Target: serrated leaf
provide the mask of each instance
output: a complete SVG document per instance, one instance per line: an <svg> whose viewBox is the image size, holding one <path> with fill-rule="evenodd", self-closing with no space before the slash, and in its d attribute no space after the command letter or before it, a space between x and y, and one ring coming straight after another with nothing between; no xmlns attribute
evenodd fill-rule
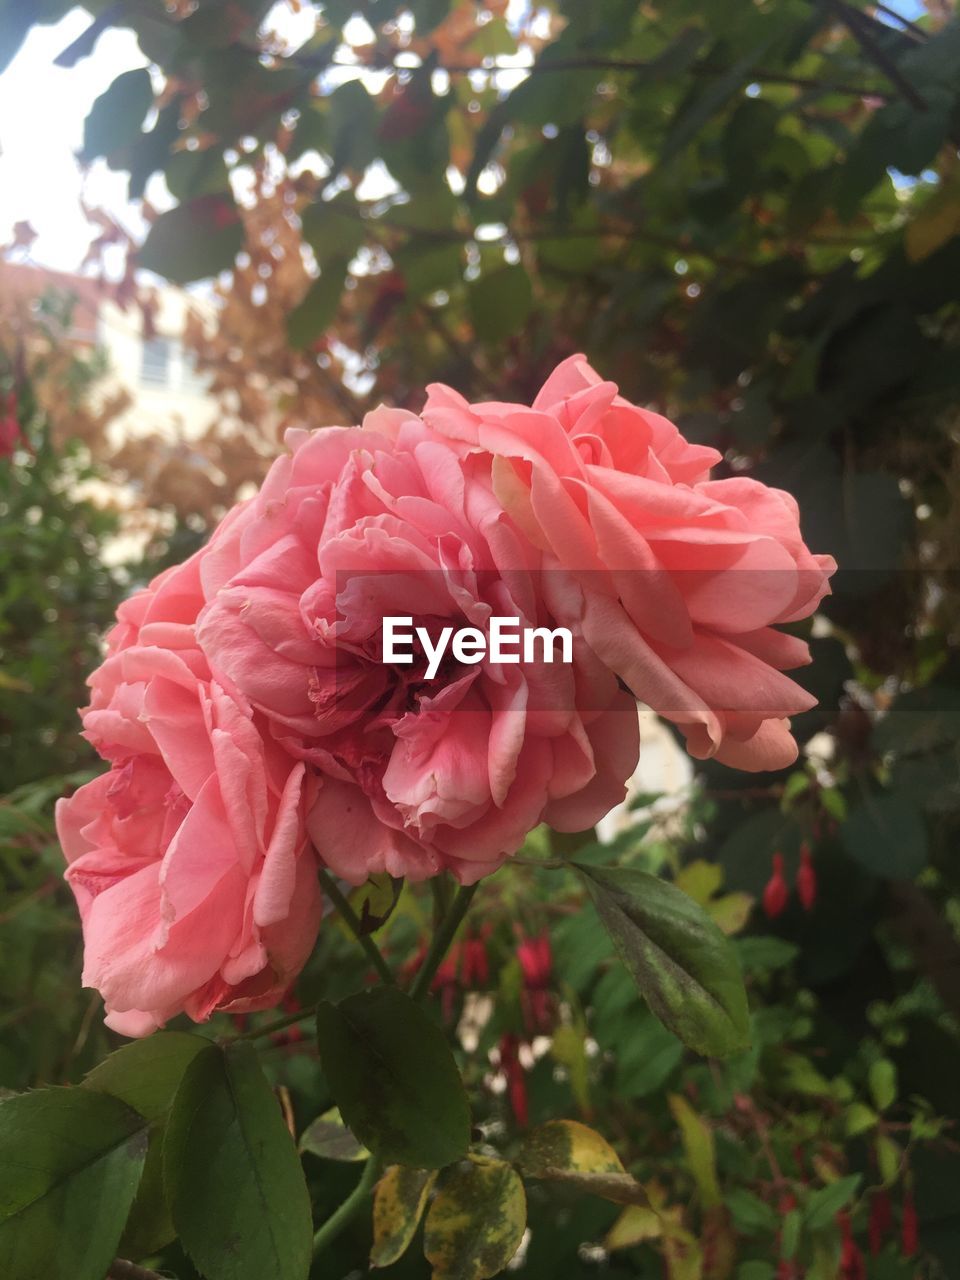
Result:
<svg viewBox="0 0 960 1280"><path fill-rule="evenodd" d="M482 1156L473 1156L443 1172L438 1191L426 1217L423 1253L434 1268L433 1280L488 1280L507 1267L520 1245L526 1225L526 1199L522 1182L511 1165L503 1161Z"/></svg>
<svg viewBox="0 0 960 1280"><path fill-rule="evenodd" d="M183 1247L209 1280L305 1280L311 1265L312 1229L310 1201L301 1165L276 1099L260 1067L255 1050L245 1041L222 1048L212 1045L197 1056L189 1066L175 1098L164 1142L164 1174L173 1220Z"/></svg>
<svg viewBox="0 0 960 1280"><path fill-rule="evenodd" d="M110 1055L86 1076L82 1087L119 1098L140 1113L149 1123L149 1144L140 1183L124 1229L121 1245L123 1256L142 1257L170 1243L176 1233L165 1199L163 1187L163 1141L165 1121L181 1081L191 1061L211 1043L201 1036L177 1032L159 1032L148 1038L130 1043Z"/></svg>
<svg viewBox="0 0 960 1280"><path fill-rule="evenodd" d="M376 1186L373 1207L373 1243L370 1256L371 1267L386 1267L398 1260L406 1251L415 1235L428 1198L437 1178L437 1172L396 1165L387 1169Z"/></svg>
<svg viewBox="0 0 960 1280"><path fill-rule="evenodd" d="M83 1089L54 1088L18 1095L0 1105L0 1274L22 1280L102 1280L115 1255L128 1212L138 1186L147 1148L147 1121L119 1099Z"/></svg>
<svg viewBox="0 0 960 1280"><path fill-rule="evenodd" d="M746 995L736 953L717 926L694 901L675 886L634 868L605 868L573 863L585 880L599 914L620 955L654 1014L687 1045L706 1055L727 1056L749 1046L749 1018Z"/></svg>
<svg viewBox="0 0 960 1280"><path fill-rule="evenodd" d="M440 1168L466 1155L470 1134L470 1108L461 1078L444 1033L414 1001L394 987L382 987L352 995L338 1005L322 1002L317 1013L318 1038L322 1067L333 1095L347 1124L365 1146L385 1161L421 1168Z"/></svg>

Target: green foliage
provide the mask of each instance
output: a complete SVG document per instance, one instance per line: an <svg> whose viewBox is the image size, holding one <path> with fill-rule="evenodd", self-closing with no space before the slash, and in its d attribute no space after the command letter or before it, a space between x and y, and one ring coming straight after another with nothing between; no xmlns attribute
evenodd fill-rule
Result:
<svg viewBox="0 0 960 1280"><path fill-rule="evenodd" d="M251 1045L241 1042L223 1049L211 1045L191 1060L177 1092L163 1142L164 1182L173 1222L184 1248L210 1280L253 1280L268 1275L279 1280L304 1280L309 1270L312 1232L309 1196L292 1140Z"/></svg>
<svg viewBox="0 0 960 1280"><path fill-rule="evenodd" d="M9 1099L0 1105L0 1260L6 1275L21 1277L51 1276L54 1280L101 1280L114 1256L140 1176L147 1145L144 1119L119 1100L92 1092L64 1089L47 1089Z"/></svg>
<svg viewBox="0 0 960 1280"><path fill-rule="evenodd" d="M385 1161L424 1168L439 1168L466 1154L470 1131L469 1103L444 1034L410 998L394 988L384 987L352 996L336 1005L323 1002L316 1013L322 1069L345 1120L364 1145Z"/></svg>
<svg viewBox="0 0 960 1280"><path fill-rule="evenodd" d="M705 912L686 894L658 878L632 868L605 868L576 864L623 961L652 1010L684 1042L702 1053L723 1057L748 1047L749 1027L746 997L735 953Z"/></svg>
<svg viewBox="0 0 960 1280"><path fill-rule="evenodd" d="M755 475L797 497L808 543L842 564L800 680L821 702L792 723L806 757L784 774L747 779L707 761L693 790L664 815L649 807L612 847L578 849L579 871L511 867L481 891L488 980L466 981L461 938L432 983L429 1012L388 988L365 993L365 956L343 930L327 927L295 993L307 1010L319 1003L320 1046L254 1018L261 1050L168 1032L106 1059L77 1090L44 1090L0 1103L0 1247L13 1280L58 1274L53 1240L70 1241L70 1276L100 1280L115 1253L184 1277L306 1276L312 1229L336 1222L313 1274L350 1275L371 1260L400 1276L479 1279L507 1266L529 1227L517 1275L579 1279L596 1273L582 1246L602 1241L612 1280L771 1280L780 1270L834 1280L845 1230L865 1253L877 1197L888 1196L891 1214L867 1273L884 1279L960 1274L957 1156L960 878L960 668L956 660L960 225L957 172L960 24L925 14L915 26L843 4L551 0L535 42L498 8L441 0L364 7L375 43L360 42L353 3L329 0L313 37L297 49L264 38L265 0L204 4L186 16L151 3L97 7L93 26L60 60L76 63L110 25L134 30L152 70L123 73L92 107L82 153L128 171L134 197L160 172L178 205L154 221L138 262L175 282L214 277L252 247L230 185L250 165L274 174L318 275L270 337L299 349L304 367L337 347L370 398L419 408L425 382L446 379L468 397L527 400L557 359L581 349L633 399L672 415L689 437L721 451L720 475ZM73 714L124 581L102 563L112 519L75 494L90 472L81 447L57 443L3 336L0 378L34 447L0 460L0 857L2 877L0 1080L14 1089L78 1080L108 1047L96 1003L79 994L76 929L50 819L51 801L89 764ZM353 905L401 973L431 929L425 892L381 883L358 890ZM0 5L0 67L35 21L57 20L66 4ZM553 971L533 987L517 958L518 932L551 938ZM773 922L756 905L781 853L791 900ZM817 900L806 909L794 888L802 857L815 869ZM899 1256L912 1205L920 1212L920 1258ZM531 74L496 72L497 59L531 48ZM342 80L338 63L377 67L376 76ZM75 1170L63 1126L92 1162ZM229 1042L238 1029L224 1016L212 1030ZM148 112L147 87L163 89L163 106ZM302 1172L283 1116L298 1133ZM526 854L546 855L536 832Z"/></svg>

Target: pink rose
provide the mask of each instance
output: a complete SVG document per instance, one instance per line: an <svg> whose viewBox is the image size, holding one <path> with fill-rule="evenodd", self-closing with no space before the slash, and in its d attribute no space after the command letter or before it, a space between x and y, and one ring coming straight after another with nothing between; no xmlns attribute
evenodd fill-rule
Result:
<svg viewBox="0 0 960 1280"><path fill-rule="evenodd" d="M781 672L809 661L807 644L772 627L809 616L827 591L834 559L809 553L800 534L797 505L790 495L746 478L709 481L709 467L721 459L714 450L688 444L670 422L621 398L614 384L602 381L580 355L564 361L548 379L531 408L498 402L472 405L446 386L432 386L422 417L436 436L489 461L495 495L529 539L575 575L584 596L579 624L589 648L640 700L684 730L691 754L749 770L786 768L798 755L787 718L812 706L815 700Z"/></svg>
<svg viewBox="0 0 960 1280"><path fill-rule="evenodd" d="M250 705L227 681L212 675L196 641L192 623L200 606L198 567L202 557L195 557L122 605L110 642L113 651L91 679L92 702L83 714L85 734L112 768L57 805L57 830L69 864L66 874L81 912L85 947L83 981L103 994L109 1026L127 1035L145 1035L181 1011L202 1022L214 1009L253 1010L276 1004L303 965L315 941L321 910L315 860L305 834L306 770L262 733Z"/></svg>
<svg viewBox="0 0 960 1280"><path fill-rule="evenodd" d="M319 855L339 877L358 884L375 871L421 879L448 868L466 884L495 869L541 820L568 831L587 828L620 799L639 752L634 702L579 637L571 665L531 663L463 665L451 660L432 682L421 658L411 666L382 662L382 618L407 615L434 634L443 626L487 628L492 615L519 618L524 626L560 625L580 609L580 593L567 575L544 574L545 558L508 516L494 491L490 459L439 442L413 414L385 409L369 416L363 427L290 433L291 455L276 462L252 507L201 563L200 575L209 604L200 617L198 637L213 669L224 674L271 723L278 742L317 771L318 791L307 825Z"/></svg>

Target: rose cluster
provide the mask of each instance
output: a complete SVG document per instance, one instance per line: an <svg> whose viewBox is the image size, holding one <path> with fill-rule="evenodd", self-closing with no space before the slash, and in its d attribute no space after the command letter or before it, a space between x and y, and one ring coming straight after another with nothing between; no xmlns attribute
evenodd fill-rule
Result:
<svg viewBox="0 0 960 1280"><path fill-rule="evenodd" d="M495 870L541 821L568 832L588 828L621 799L639 754L637 699L678 725L692 754L746 769L782 769L797 756L787 719L814 701L782 672L809 660L805 643L775 626L808 617L827 590L833 561L806 550L792 498L749 479L709 480L717 452L688 443L665 418L628 403L579 356L558 366L532 404L469 403L447 387L432 386L421 414L381 407L356 427L293 431L256 497L231 511L202 550L123 604L83 715L84 732L111 768L58 806L58 828L85 931L84 983L103 993L109 1025L129 1035L145 1034L182 1010L201 1021L217 1008L240 1012L277 1004L311 951L321 915L317 863L353 885L379 871L422 880L447 869L465 885ZM493 616L516 618L522 627L567 627L573 635L572 662L445 663L431 680L424 662L383 662L382 619L407 615L430 636L450 625L486 631Z"/></svg>

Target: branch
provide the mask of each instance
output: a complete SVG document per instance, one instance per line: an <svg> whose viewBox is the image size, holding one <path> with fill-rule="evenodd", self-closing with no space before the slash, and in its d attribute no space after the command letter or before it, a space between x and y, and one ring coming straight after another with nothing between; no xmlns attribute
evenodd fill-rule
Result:
<svg viewBox="0 0 960 1280"><path fill-rule="evenodd" d="M325 868L321 867L318 874L323 889L333 903L344 922L364 950L383 982L389 985L395 985L395 979L381 952L370 934L364 931L361 923L346 897L339 888L333 878Z"/></svg>
<svg viewBox="0 0 960 1280"><path fill-rule="evenodd" d="M835 12L839 20L848 30L863 52L887 77L897 88L904 99L917 110L926 111L930 108L926 100L902 73L887 53L880 47L873 33L874 21L844 0L822 0L826 7Z"/></svg>
<svg viewBox="0 0 960 1280"><path fill-rule="evenodd" d="M597 56L579 57L539 61L528 66L495 62L490 66L471 64L437 64L431 68L453 76L480 74L492 76L503 73L520 71L530 74L559 73L583 70L622 72L643 72L657 69L655 63L646 60L614 58ZM747 77L751 82L779 84L825 93L837 93L857 97L890 98L885 90L876 86L858 85L790 74L761 68L751 71ZM421 70L423 66L412 66L387 59L368 64L341 60L325 61L322 69L331 66L362 70L412 73ZM691 74L705 76L721 75L731 68L705 59L689 68ZM310 67L313 56L292 54L285 61L293 61Z"/></svg>
<svg viewBox="0 0 960 1280"><path fill-rule="evenodd" d="M460 886L450 907L434 935L427 956L412 982L409 992L412 999L419 1001L427 994L434 977L467 911L478 886L476 884L469 886Z"/></svg>
<svg viewBox="0 0 960 1280"><path fill-rule="evenodd" d="M333 1241L360 1211L373 1189L380 1172L380 1160L373 1155L365 1164L362 1176L354 1189L348 1197L317 1231L314 1236L313 1250L315 1256Z"/></svg>

